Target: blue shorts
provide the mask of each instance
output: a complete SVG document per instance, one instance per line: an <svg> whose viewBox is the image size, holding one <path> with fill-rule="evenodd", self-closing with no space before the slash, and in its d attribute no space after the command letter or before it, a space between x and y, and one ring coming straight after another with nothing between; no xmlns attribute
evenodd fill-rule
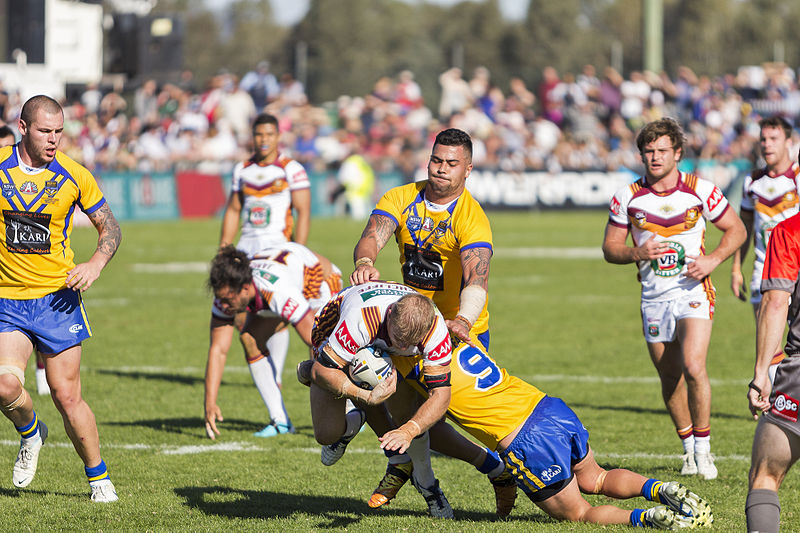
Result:
<svg viewBox="0 0 800 533"><path fill-rule="evenodd" d="M46 354L56 354L80 343L91 336L91 331L82 301L80 292L69 289L63 289L38 299L22 300L0 298L0 332L22 331L29 338L38 352Z"/></svg>
<svg viewBox="0 0 800 533"><path fill-rule="evenodd" d="M499 454L515 478L518 485L533 502L542 501L559 492L573 478L572 467L586 457L589 451L588 432L577 416L561 399L545 396L534 409L522 428L509 447Z"/></svg>

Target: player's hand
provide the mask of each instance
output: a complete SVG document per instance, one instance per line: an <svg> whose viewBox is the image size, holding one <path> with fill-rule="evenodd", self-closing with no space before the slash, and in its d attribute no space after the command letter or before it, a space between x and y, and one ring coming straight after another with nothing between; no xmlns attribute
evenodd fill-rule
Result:
<svg viewBox="0 0 800 533"><path fill-rule="evenodd" d="M396 369L393 368L388 376L371 390L369 395L365 403L372 406L381 404L393 394L396 390L397 378Z"/></svg>
<svg viewBox="0 0 800 533"><path fill-rule="evenodd" d="M709 276L719 263L716 259L710 256L702 255L686 255L687 258L692 259L692 261L687 263L686 269L683 275L699 282Z"/></svg>
<svg viewBox="0 0 800 533"><path fill-rule="evenodd" d="M207 436L212 440L216 440L216 435L220 435L220 433L216 426L216 421L224 421L221 411L217 404L205 407L205 428Z"/></svg>
<svg viewBox="0 0 800 533"><path fill-rule="evenodd" d="M381 442L380 447L385 450L396 451L399 453L404 453L408 448L413 439L413 435L407 430L401 427L384 434L379 440Z"/></svg>
<svg viewBox="0 0 800 533"><path fill-rule="evenodd" d="M469 328L464 320L445 320L446 325L451 335L460 341L464 342L473 347L477 347L469 334L470 329Z"/></svg>
<svg viewBox="0 0 800 533"><path fill-rule="evenodd" d="M66 286L74 291L84 292L90 288L94 281L98 279L101 273L102 267L91 262L83 263L77 265L67 273Z"/></svg>
<svg viewBox="0 0 800 533"><path fill-rule="evenodd" d="M351 285L356 285L380 279L380 273L373 265L363 264L357 267L350 276L349 278Z"/></svg>
<svg viewBox="0 0 800 533"><path fill-rule="evenodd" d="M297 378L300 383L306 386L310 386L312 381L311 374L311 369L315 361L309 360L305 360L300 362L297 366Z"/></svg>
<svg viewBox="0 0 800 533"><path fill-rule="evenodd" d="M742 301L746 301L747 291L742 273L740 272L735 272L731 271L731 285L732 291L735 296Z"/></svg>
<svg viewBox="0 0 800 533"><path fill-rule="evenodd" d="M634 249L634 260L651 260L656 259L664 255L669 249L668 245L662 242L655 240L655 234L654 234L639 246Z"/></svg>
<svg viewBox="0 0 800 533"><path fill-rule="evenodd" d="M749 387L747 395L749 403L749 408L754 420L758 420L758 413L767 411L770 407L769 400L772 386L768 377L763 378L754 378Z"/></svg>

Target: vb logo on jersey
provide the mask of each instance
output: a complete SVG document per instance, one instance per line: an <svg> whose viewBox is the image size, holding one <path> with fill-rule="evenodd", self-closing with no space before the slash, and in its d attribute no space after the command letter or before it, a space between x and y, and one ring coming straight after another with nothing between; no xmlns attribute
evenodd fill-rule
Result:
<svg viewBox="0 0 800 533"><path fill-rule="evenodd" d="M662 277L673 277L679 274L682 270L685 263L685 249L681 244L673 241L665 241L663 244L667 245L668 249L662 256L651 261L651 267L656 275Z"/></svg>
<svg viewBox="0 0 800 533"><path fill-rule="evenodd" d="M760 233L761 240L764 244L765 249L766 248L771 233L773 229L777 226L778 222L773 220L768 220L761 226Z"/></svg>

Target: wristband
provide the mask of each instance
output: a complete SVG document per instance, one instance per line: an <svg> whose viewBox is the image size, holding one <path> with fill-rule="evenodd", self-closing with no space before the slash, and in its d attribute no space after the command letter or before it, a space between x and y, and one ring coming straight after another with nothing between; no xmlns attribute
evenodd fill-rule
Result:
<svg viewBox="0 0 800 533"><path fill-rule="evenodd" d="M749 388L754 390L755 391L759 394L763 393L762 392L762 391L754 382L754 380L748 384L748 386Z"/></svg>
<svg viewBox="0 0 800 533"><path fill-rule="evenodd" d="M480 316L486 303L487 297L486 289L478 285L470 285L462 289L460 296L460 303L457 315L459 315L466 319L470 324L474 324Z"/></svg>
<svg viewBox="0 0 800 533"><path fill-rule="evenodd" d="M472 324L467 318L462 315L458 314L455 318L454 321L460 321L464 323L467 327L468 330L471 330L472 326Z"/></svg>
<svg viewBox="0 0 800 533"><path fill-rule="evenodd" d="M358 259L357 259L354 264L355 268L357 268L363 265L373 266L374 264L373 260L368 257L362 257Z"/></svg>

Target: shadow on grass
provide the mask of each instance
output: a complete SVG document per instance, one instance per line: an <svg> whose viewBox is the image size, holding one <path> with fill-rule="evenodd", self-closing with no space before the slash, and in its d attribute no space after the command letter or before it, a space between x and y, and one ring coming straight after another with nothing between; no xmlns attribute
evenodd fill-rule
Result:
<svg viewBox="0 0 800 533"><path fill-rule="evenodd" d="M89 490L79 493L60 492L49 490L45 490L31 489L27 488L23 490L17 489L0 488L0 498L4 497L13 498L36 496L58 496L88 501Z"/></svg>
<svg viewBox="0 0 800 533"><path fill-rule="evenodd" d="M356 525L362 518L372 515L400 517L405 516L418 516L424 519L428 514L420 497L420 511L403 509L388 509L372 510L364 501L351 498L316 495L294 494L281 492L244 490L218 486L208 487L184 487L174 489L176 495L183 499L186 506L207 514L228 518L251 519L272 519L289 518L296 514L306 514L310 517L302 528L307 529L342 529ZM454 509L456 519L477 522L494 522L494 513L467 511ZM512 515L511 520L542 523L552 521L548 517L539 514L516 518Z"/></svg>
<svg viewBox="0 0 800 533"><path fill-rule="evenodd" d="M93 371L98 374L110 375L122 378L157 380L192 386L204 383L204 378L181 374L155 373L136 371L128 371L105 369L97 369ZM223 384L230 385L223 382Z"/></svg>
<svg viewBox="0 0 800 533"><path fill-rule="evenodd" d="M145 428L164 432L198 437L203 440L207 440L204 427L205 421L199 417L186 417L184 418L166 418L130 421L120 421L102 422L102 426L132 427ZM267 422L254 422L250 420L227 418L222 422L217 422L218 429L222 432L228 432L239 431L251 434L264 428ZM297 435L312 435L313 431L310 426L296 426Z"/></svg>
<svg viewBox="0 0 800 533"><path fill-rule="evenodd" d="M574 409L619 411L633 413L661 415L668 415L665 407L655 408L648 408L632 406L618 405L607 405L589 404L577 402L570 402L569 406ZM711 415L712 419L716 418L731 419L741 419L746 416L742 415L712 411Z"/></svg>

